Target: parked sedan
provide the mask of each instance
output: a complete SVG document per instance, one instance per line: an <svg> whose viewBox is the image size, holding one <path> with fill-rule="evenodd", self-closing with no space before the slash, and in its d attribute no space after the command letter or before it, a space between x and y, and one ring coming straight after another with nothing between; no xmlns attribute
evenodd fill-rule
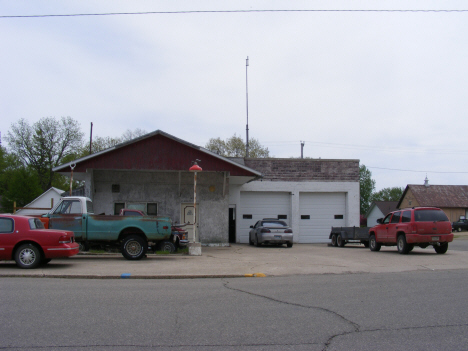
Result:
<svg viewBox="0 0 468 351"><path fill-rule="evenodd" d="M44 225L39 218L25 216L0 214L0 260L15 260L18 267L28 269L37 267L41 264L45 264L54 258L74 256L79 250L79 245L75 242L74 233L70 231L49 229L44 229Z"/></svg>
<svg viewBox="0 0 468 351"><path fill-rule="evenodd" d="M249 237L249 244L252 245L260 246L263 244L274 244L279 245L286 244L289 248L293 246L293 231L284 221L276 219L265 219L258 221L254 226L250 226Z"/></svg>

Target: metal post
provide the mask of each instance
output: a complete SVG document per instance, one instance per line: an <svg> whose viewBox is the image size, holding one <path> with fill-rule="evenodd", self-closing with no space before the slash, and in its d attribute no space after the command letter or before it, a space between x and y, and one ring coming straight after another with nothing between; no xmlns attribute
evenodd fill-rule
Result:
<svg viewBox="0 0 468 351"><path fill-rule="evenodd" d="M249 137L248 118L248 78L247 69L249 65L249 57L247 57L246 62L246 109L247 115L246 134L246 158L250 157L249 156Z"/></svg>
<svg viewBox="0 0 468 351"><path fill-rule="evenodd" d="M69 193L71 197L72 195L72 189L73 175L73 171L76 166L76 164L74 163L70 165L71 171L70 185L70 189Z"/></svg>
<svg viewBox="0 0 468 351"><path fill-rule="evenodd" d="M196 233L197 235L196 230L197 225L196 218L196 192L197 176L197 172L194 172L194 218L193 222L194 226L194 243L197 242Z"/></svg>

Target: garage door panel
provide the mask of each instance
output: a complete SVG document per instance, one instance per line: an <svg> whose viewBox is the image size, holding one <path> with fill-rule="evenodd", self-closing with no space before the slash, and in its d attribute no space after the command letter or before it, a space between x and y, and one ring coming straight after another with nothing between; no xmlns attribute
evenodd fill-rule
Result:
<svg viewBox="0 0 468 351"><path fill-rule="evenodd" d="M286 219L282 219L287 223L290 224L290 219L291 197L290 193L284 192L241 192L240 197L240 216L239 239L241 243L248 243L248 235L250 230L250 226L255 224L259 220L266 218L276 218L280 215L286 216Z"/></svg>
<svg viewBox="0 0 468 351"><path fill-rule="evenodd" d="M313 243L328 242L328 237L332 226L345 226L346 197L346 193L301 193L299 202L300 210L300 218L309 218L307 219L300 219L299 226L299 243Z"/></svg>

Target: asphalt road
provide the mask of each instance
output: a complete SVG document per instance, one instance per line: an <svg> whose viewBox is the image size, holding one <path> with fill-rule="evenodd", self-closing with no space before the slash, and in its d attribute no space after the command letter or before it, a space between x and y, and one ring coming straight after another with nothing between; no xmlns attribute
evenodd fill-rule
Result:
<svg viewBox="0 0 468 351"><path fill-rule="evenodd" d="M331 274L257 278L155 280L137 279L133 280L20 278L2 278L0 282L0 350L21 350L33 348L37 350L156 350L160 351L213 350L420 350L468 350L468 305L465 297L468 286L468 270L460 270L419 271L390 273Z"/></svg>

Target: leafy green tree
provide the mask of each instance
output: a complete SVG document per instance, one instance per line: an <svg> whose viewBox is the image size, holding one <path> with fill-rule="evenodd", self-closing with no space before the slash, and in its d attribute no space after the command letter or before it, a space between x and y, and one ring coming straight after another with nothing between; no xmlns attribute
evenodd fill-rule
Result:
<svg viewBox="0 0 468 351"><path fill-rule="evenodd" d="M5 148L0 146L0 188L1 200L0 205L2 209L2 212L13 212L13 205L16 200L16 207L22 207L29 203L42 193L42 190L39 184L37 176L34 171L24 166L17 156L8 152Z"/></svg>
<svg viewBox="0 0 468 351"><path fill-rule="evenodd" d="M400 187L390 187L388 188L384 188L381 190L372 194L371 198L371 202L378 201L399 201L404 192L404 188Z"/></svg>
<svg viewBox="0 0 468 351"><path fill-rule="evenodd" d="M365 215L370 207L371 201L371 197L374 191L375 187L375 180L372 179L372 175L371 171L367 169L365 165L360 165L360 210L360 214Z"/></svg>
<svg viewBox="0 0 468 351"><path fill-rule="evenodd" d="M61 164L64 158L77 152L82 144L83 133L80 129L79 123L70 117L63 117L59 120L52 117L46 117L31 125L26 120L21 119L16 123L12 124L7 140L12 151L15 154L21 159L24 165L36 172L42 191L49 190L56 175L51 169Z"/></svg>
<svg viewBox="0 0 468 351"><path fill-rule="evenodd" d="M220 155L227 157L246 157L246 146L244 141L241 137L234 134L233 136L224 140L217 138L211 138L205 146L205 148ZM265 158L269 157L269 152L268 148L262 146L258 140L254 138L249 138L249 158Z"/></svg>

